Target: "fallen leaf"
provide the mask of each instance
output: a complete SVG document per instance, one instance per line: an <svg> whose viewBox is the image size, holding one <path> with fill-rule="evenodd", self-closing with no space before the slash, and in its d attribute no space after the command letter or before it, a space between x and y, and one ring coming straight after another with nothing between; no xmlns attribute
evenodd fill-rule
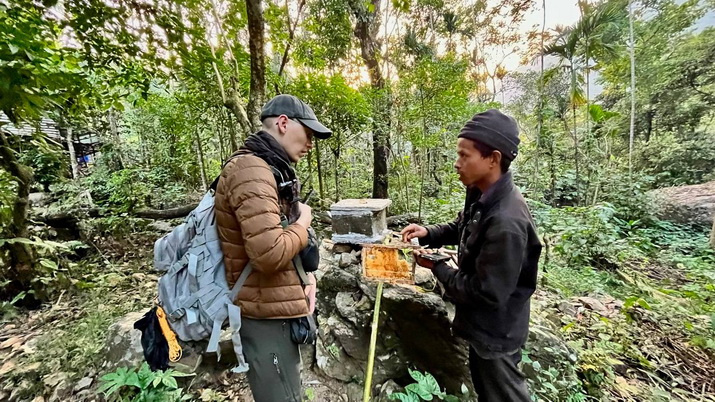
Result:
<svg viewBox="0 0 715 402"><path fill-rule="evenodd" d="M15 345L23 341L23 338L16 336L15 336L8 339L1 343L0 344L0 349L4 349Z"/></svg>
<svg viewBox="0 0 715 402"><path fill-rule="evenodd" d="M16 365L15 365L14 361L8 361L1 367L0 368L0 376L10 372Z"/></svg>
<svg viewBox="0 0 715 402"><path fill-rule="evenodd" d="M36 338L31 339L33 340L23 343L23 344L21 348L23 353L28 355L36 352L36 346L37 342Z"/></svg>
<svg viewBox="0 0 715 402"><path fill-rule="evenodd" d="M63 372L55 372L43 378L43 380L44 384L52 388L54 388L64 381L70 377L65 373Z"/></svg>

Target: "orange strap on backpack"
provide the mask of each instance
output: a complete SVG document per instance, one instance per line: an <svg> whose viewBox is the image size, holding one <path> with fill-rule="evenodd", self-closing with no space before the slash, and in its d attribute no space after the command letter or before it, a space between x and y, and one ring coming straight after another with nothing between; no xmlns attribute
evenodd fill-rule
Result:
<svg viewBox="0 0 715 402"><path fill-rule="evenodd" d="M182 349L177 340L175 333L171 329L168 323L165 312L161 307L157 307L156 314L157 315L162 332L167 341L169 348L169 360L172 362L176 362L180 360L182 356Z"/></svg>

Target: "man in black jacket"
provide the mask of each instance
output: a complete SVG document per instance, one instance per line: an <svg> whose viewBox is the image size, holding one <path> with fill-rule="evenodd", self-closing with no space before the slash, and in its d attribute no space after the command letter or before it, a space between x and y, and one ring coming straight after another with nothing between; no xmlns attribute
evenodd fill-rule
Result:
<svg viewBox="0 0 715 402"><path fill-rule="evenodd" d="M494 109L474 116L464 127L459 135L457 150L458 156L455 166L461 182L468 188L464 208L453 223L429 226L410 225L401 232L405 241L418 237L420 244L435 248L450 245L458 245L458 270L446 264L449 257L416 253L415 258L419 264L432 270L456 305L456 313L453 325L453 332L470 343L469 363L472 379L480 401L531 401L524 378L517 366L521 359L521 350L528 336L530 298L536 288L537 268L542 246L538 238L532 218L524 199L513 183L509 166L518 153L518 126L514 120Z"/></svg>

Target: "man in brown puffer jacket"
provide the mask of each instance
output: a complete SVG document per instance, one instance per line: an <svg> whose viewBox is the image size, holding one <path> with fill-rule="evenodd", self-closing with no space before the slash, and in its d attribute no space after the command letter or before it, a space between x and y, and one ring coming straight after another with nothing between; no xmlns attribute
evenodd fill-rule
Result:
<svg viewBox="0 0 715 402"><path fill-rule="evenodd" d="M312 209L300 201L298 180L291 165L307 154L312 147L313 136L326 139L333 133L320 123L308 105L291 95L280 95L267 102L261 113L262 130L250 136L239 150L222 169L215 196L215 210L229 287L232 287L249 261L253 269L234 302L242 307L242 324L240 332L246 358L249 365L248 378L256 402L301 401L300 358L298 345L291 340L289 320L309 315L314 307L315 280L310 274L312 285L303 289L292 260L308 244L308 232L312 219ZM312 292L312 302L308 303L305 296ZM284 227L281 223L284 219L289 224Z"/></svg>

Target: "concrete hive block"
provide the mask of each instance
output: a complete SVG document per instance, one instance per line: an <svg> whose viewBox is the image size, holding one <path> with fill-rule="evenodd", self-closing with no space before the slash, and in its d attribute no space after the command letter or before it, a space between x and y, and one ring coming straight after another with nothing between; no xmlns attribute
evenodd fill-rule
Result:
<svg viewBox="0 0 715 402"><path fill-rule="evenodd" d="M391 204L391 200L387 199L345 199L331 206L331 214L333 231L332 240L335 243L348 243L352 244L375 243L380 243L385 237L388 232L386 218L386 213L387 207Z"/></svg>

